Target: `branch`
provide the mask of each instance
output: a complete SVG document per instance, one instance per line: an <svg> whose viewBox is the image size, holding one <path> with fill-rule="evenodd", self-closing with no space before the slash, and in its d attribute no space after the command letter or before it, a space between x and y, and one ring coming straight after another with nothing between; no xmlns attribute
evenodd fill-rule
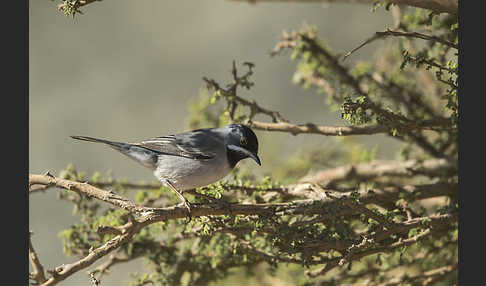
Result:
<svg viewBox="0 0 486 286"><path fill-rule="evenodd" d="M419 174L422 175L429 175L431 176L443 174L444 172L457 170L457 166L454 164L444 159L433 159L422 161L412 159L414 160L402 161L393 161L389 162L375 161L368 163L355 164L322 171L308 175L299 180L299 182L320 183L327 186L352 179L362 180L366 180L382 176L410 176Z"/></svg>
<svg viewBox="0 0 486 286"><path fill-rule="evenodd" d="M286 122L272 123L254 121L250 121L245 125L260 130L270 131L287 132L293 135L302 134L317 134L329 136L365 135L382 133L386 133L389 131L389 127L380 125L358 126L331 126L317 125L312 123L302 124L298 125Z"/></svg>
<svg viewBox="0 0 486 286"><path fill-rule="evenodd" d="M43 283L47 280L44 273L44 269L34 249L32 244L31 237L33 233L30 230L29 235L29 258L33 268L33 273L31 273L31 278L37 282L39 284Z"/></svg>
<svg viewBox="0 0 486 286"><path fill-rule="evenodd" d="M373 36L366 40L361 44L359 46L348 52L343 56L343 60L344 60L357 50L374 41L378 39L390 36L414 38L418 38L435 42L438 42L453 48L458 49L458 44L445 40L436 36L432 36L423 34L416 32L406 32L394 31L387 29L386 31L380 32L376 32Z"/></svg>
<svg viewBox="0 0 486 286"><path fill-rule="evenodd" d="M264 108L260 106L254 101L251 102L236 95L236 87L240 84L239 79L236 75L236 70L233 61L233 70L234 82L226 89L221 88L219 84L213 79L209 79L205 77L202 78L206 83L210 89L214 89L215 91L219 91L224 94L228 94L231 98L231 99L243 105L250 107L255 114L258 113L264 114L271 117L274 122L289 122L279 114L279 112L269 110Z"/></svg>
<svg viewBox="0 0 486 286"><path fill-rule="evenodd" d="M328 136L339 136L362 135L367 135L383 133L390 133L392 127L378 124L361 126L333 126L317 125L313 123L299 124L294 124L289 122L267 123L269 122L252 121L248 120L245 124L250 127L260 130L292 133L292 135L305 134L316 134ZM408 125L400 125L400 130L409 132L422 129L429 130L439 131L447 129L450 124L447 120L442 121L436 120L434 121L415 122Z"/></svg>
<svg viewBox="0 0 486 286"><path fill-rule="evenodd" d="M85 183L80 183L54 177L50 174L42 175L29 174L29 186L41 185L46 186L54 186L73 191L79 194L95 198L139 215L138 219L134 218L124 225L116 227L100 227L99 231L109 232L118 235L101 246L89 252L87 256L71 264L59 266L53 271L48 271L52 276L42 286L55 285L80 270L88 267L101 258L130 240L137 233L143 228L151 224L171 219L184 218L189 216L184 206L175 206L163 208L154 208L138 206L128 200L113 193L102 190ZM354 213L358 210L351 208L341 208L336 212L334 208L328 206L339 203L339 200L321 196L320 200L308 199L283 203L249 204L228 203L223 205L218 203L194 204L191 209L191 217L222 215L306 215L319 214L329 217L334 217L338 215ZM457 192L457 185L445 184L433 184L435 185L416 186L378 190L360 192L359 196L362 203L374 203L384 200L396 200L405 191L407 195L422 198L453 193ZM288 187L287 192L297 189L298 185ZM338 199L352 193L337 194Z"/></svg>
<svg viewBox="0 0 486 286"><path fill-rule="evenodd" d="M222 88L214 79L203 78L209 88L228 96L228 101L235 102L251 108L251 113L247 125L256 129L271 131L289 132L294 135L302 133L327 135L332 136L357 135L383 133L389 132L389 127L380 125L362 126L344 126L338 127L317 125L310 123L298 125L293 124L281 116L279 112L269 110L260 106L254 101L251 102L243 98L239 97L236 93L236 88L240 82L240 78L237 76L234 61L232 72L234 79L233 83L229 85L227 89ZM362 93L357 82L352 77L344 67L338 63L336 59L326 51L320 47L312 40L303 35L300 36L310 43L313 48L318 50L325 55L330 62L334 69L338 70L345 78L347 83L353 86L357 92ZM260 122L256 121L252 121L252 117L258 113L264 114L272 118L273 123ZM421 128L420 123L413 127ZM233 104L233 113L236 106Z"/></svg>
<svg viewBox="0 0 486 286"><path fill-rule="evenodd" d="M154 190L159 189L163 186L159 183L161 182L147 183L142 182L140 183L123 182L117 181L100 181L96 182L92 181L87 182L92 185L100 188L104 188L108 187L115 186L115 185L125 189L134 189L145 190L150 189Z"/></svg>
<svg viewBox="0 0 486 286"><path fill-rule="evenodd" d="M332 211L340 204L339 200L328 197L323 193L319 193L320 187L316 188L313 184L295 184L272 189L284 193L311 198L284 203L267 203L255 204L221 203L192 204L191 217L223 215L253 215L318 214L330 217L337 214ZM81 194L88 195L140 215L136 221L144 226L152 223L188 217L187 210L182 206L174 206L162 208L156 208L137 206L128 200L122 198L106 200L107 192L84 183L80 183L49 177L45 180L46 175L34 175L30 174L29 178L37 183L44 182L54 179L59 183L58 187L67 189L67 185L71 186L71 189L77 191ZM358 196L363 204L386 202L393 202L405 193L409 198L421 199L454 194L459 190L457 184L436 183L434 184L396 187L368 190L360 190ZM122 226L107 230L101 226L100 231L109 231L115 234L125 234L127 226ZM356 209L340 207L338 215L356 214ZM334 195L338 198L351 196L353 192L345 192Z"/></svg>
<svg viewBox="0 0 486 286"><path fill-rule="evenodd" d="M437 215L426 217L414 218L400 223L396 223L391 227L389 229L378 232L367 239L377 243L389 239L391 235L402 234L407 234L411 229L416 228L422 229L430 227L435 228L443 228L458 222L458 214L445 214L443 215ZM313 249L315 251L328 251L332 249L339 251L345 250L349 248L354 244L357 245L359 241L341 241L338 240L334 241L318 241L306 243L306 244L303 248ZM302 249L297 249L294 251L302 251Z"/></svg>
<svg viewBox="0 0 486 286"><path fill-rule="evenodd" d="M435 269L426 272L421 275L417 275L422 277L419 278L425 278L423 285L435 285L433 284L439 281L440 281L448 275L454 271L457 270L458 266L459 265L455 264L453 265L449 265Z"/></svg>
<svg viewBox="0 0 486 286"><path fill-rule="evenodd" d="M405 116L382 107L382 103L375 103L368 96L362 80L366 78L375 82L386 93L394 96L399 96L404 106L412 116L415 111L423 109L432 114L431 109L420 101L421 95L404 89L392 82L385 83L368 74L363 77L355 79L350 73L348 68L340 63L337 58L319 43L312 31L307 32L293 32L290 34L283 32L282 41L277 44L270 55L275 55L285 48L295 48L299 39L308 45L304 46L304 51L310 51L319 64L328 67L333 71L333 75L338 76L340 81L351 87L357 95L364 96L367 100L361 104L347 102L342 108L353 110L360 108L365 110L369 109L377 115L382 116L388 123L385 124L388 128L378 125L376 126L379 130L373 133L387 133L393 130L408 133L413 133L419 130L432 130L438 132L450 130L454 128L449 119L439 117L429 120L419 121L413 117L409 118ZM304 72L301 76L304 81L317 86L322 89L338 103L343 104L343 98L320 73ZM269 130L294 130L299 131L299 126L290 128L276 125L257 122L255 126L261 125ZM446 69L451 72L455 71L441 66L439 68ZM405 95L411 98L409 101Z"/></svg>
<svg viewBox="0 0 486 286"><path fill-rule="evenodd" d="M322 187L314 183L302 182L297 184L283 185L279 187L265 188L257 188L249 186L238 186L230 185L226 187L230 189L272 191L293 196L308 198L303 200L286 203L266 204L247 204L227 203L223 205L219 203L193 204L195 210L190 215L195 216L239 214L255 215L272 213L277 208L295 213L303 213L303 207L317 200L323 205L336 203L337 201L326 196ZM334 183L349 178L350 174L354 174L357 178L368 179L378 175L401 176L409 176L413 174L435 174L454 168L442 159L421 162L414 160L405 161L401 164L396 162L380 165L375 162L367 164L352 165L320 172L312 179L304 178L300 181L309 181L330 180ZM29 174L29 184L50 185L77 192L78 194L93 197L142 216L152 215L156 212L167 219L186 218L187 214L184 207L177 206L162 208L153 208L137 206L129 200L87 184L56 178L51 175L37 175ZM401 193L405 193L409 196L421 199L454 194L459 190L457 184L439 183L415 185L369 189L359 191L360 200L365 204L370 203L396 201ZM339 198L349 196L352 192L340 192L335 195ZM123 233L123 229L109 230L115 234Z"/></svg>
<svg viewBox="0 0 486 286"><path fill-rule="evenodd" d="M402 276L387 282L378 284L372 284L370 285L387 286L396 286L400 285L409 284L410 282L414 282L418 280L422 280L422 285L434 285L433 283L440 281L443 278L457 269L457 264L452 265L448 265L427 271L413 276L403 275ZM415 285L414 283L410 285Z"/></svg>
<svg viewBox="0 0 486 286"><path fill-rule="evenodd" d="M129 200L122 197L118 195L113 192L108 192L92 186L87 183L76 182L55 177L49 174L45 175L39 175L29 174L29 189L36 185L47 186L54 186L68 190L74 191L80 195L84 195L90 197L96 198L103 201L126 210L130 212L138 213L143 211L143 207L139 207Z"/></svg>
<svg viewBox="0 0 486 286"><path fill-rule="evenodd" d="M380 213L376 213L365 206L366 205L355 201L351 199L346 198L343 200L344 204L353 209L357 212L361 212L362 213L368 217L373 219L380 223L382 227L386 227L387 229L391 229L395 227L396 225L395 223L391 221L382 214Z"/></svg>
<svg viewBox="0 0 486 286"><path fill-rule="evenodd" d="M458 14L458 0L389 0L386 2L401 5L405 5L419 8L428 9L438 13L448 13L456 15ZM314 3L343 3L372 4L376 2L376 0L232 0L232 1L253 3L252 4L263 2L281 2Z"/></svg>
<svg viewBox="0 0 486 286"><path fill-rule="evenodd" d="M320 60L321 64L331 69L339 77L342 82L352 88L354 93L360 96L365 96L366 101L360 104L347 102L346 106L341 107L350 110L360 108L365 110L369 109L377 115L381 116L388 121L393 123L392 127L396 127L403 131L412 131L418 128L435 130L435 124L439 123L439 126L444 126L447 128L451 128L447 122L435 122L435 119L431 122L422 122L417 124L416 120L408 118L398 113L393 112L387 109L382 107L382 103L373 102L362 87L360 79L355 79L350 72L348 68L341 64L335 56L323 46L319 44L315 36L312 32L306 33L300 32L302 33L293 33L292 36L295 39L299 38L308 45L304 50L309 51L314 55L319 55L325 58L325 61ZM284 35L285 41L290 39L288 36ZM429 123L433 123L432 126L428 126Z"/></svg>
<svg viewBox="0 0 486 286"><path fill-rule="evenodd" d="M233 76L233 82L225 89L220 86L214 79L203 78L209 89L213 89L227 99L230 118L233 122L237 103L250 107L251 112L245 124L256 129L270 131L288 132L294 135L303 133L312 134L318 134L330 136L358 135L384 133L390 133L394 126L377 125L359 126L339 126L341 127L316 125L311 123L297 125L291 123L280 115L278 112L269 110L258 105L255 101L251 102L238 96L236 92L238 85L242 85L248 88L250 84L247 80L247 76L251 75L252 64L246 63L249 67L248 73L238 78L235 62L233 62L232 74ZM427 120L420 122L405 117L386 110L371 102L367 102L367 107L390 120L397 120L401 122L400 124L392 124L403 132L412 132L416 130L431 130L438 131L450 129L450 121L441 119ZM355 91L360 94L364 93L358 83L350 74L346 67L342 66L327 50L323 48L314 40L312 35L308 36L294 33L293 37L300 36L302 40L308 43L311 49L316 51L321 54L329 61L329 65L341 75L346 83L352 86ZM258 113L264 114L272 118L273 123L254 121L251 119ZM333 96L339 101L339 97L330 90ZM290 39L287 35L283 35L286 40Z"/></svg>
<svg viewBox="0 0 486 286"><path fill-rule="evenodd" d="M381 32L376 32L376 35L383 37L391 36L400 37L418 38L435 42L439 42L440 43L456 49L459 49L459 45L436 36L431 35L427 35L416 32L407 32L393 31L389 29L385 30L387 31Z"/></svg>
<svg viewBox="0 0 486 286"><path fill-rule="evenodd" d="M444 229L448 230L448 225L443 228L434 228L433 232L431 227L414 236L407 239L397 241L386 245L368 248L369 244L365 243L359 246L358 248L367 248L367 249L360 251L362 249L357 249L354 253L349 253L344 261L342 261L344 256L338 257L321 262L323 263L327 263L325 267L315 271L310 271L306 273L311 277L314 277L326 274L328 272L334 268L339 265L344 265L344 263L348 263L354 260L358 260L366 256L378 253L385 252L389 252L401 247L410 245L422 240L435 233Z"/></svg>
<svg viewBox="0 0 486 286"><path fill-rule="evenodd" d="M92 284L95 286L99 286L100 284L100 280L95 277L93 273L90 273L89 275L91 279Z"/></svg>
<svg viewBox="0 0 486 286"><path fill-rule="evenodd" d="M88 267L101 258L130 240L142 227L139 223L129 223L125 228L125 232L121 234L110 240L101 246L91 251L88 255L81 259L73 263L57 267L54 271L49 271L52 276L44 283L40 286L50 286L55 285L69 277L80 270Z"/></svg>
<svg viewBox="0 0 486 286"><path fill-rule="evenodd" d="M100 279L105 273L109 273L109 269L116 264L128 262L137 258L141 256L141 254L128 257L118 258L115 254L111 254L108 260L89 273L89 275L91 275L97 279L100 280ZM98 274L97 278L94 274Z"/></svg>

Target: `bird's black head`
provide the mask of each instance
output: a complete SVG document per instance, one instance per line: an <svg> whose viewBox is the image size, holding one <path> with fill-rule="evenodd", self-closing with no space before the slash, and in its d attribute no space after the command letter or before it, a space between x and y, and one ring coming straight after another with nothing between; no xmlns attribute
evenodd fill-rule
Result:
<svg viewBox="0 0 486 286"><path fill-rule="evenodd" d="M251 158L260 165L262 165L258 156L258 141L256 136L254 132L248 127L244 125L238 124L231 124L226 126L228 134L227 135L227 149L228 159L231 167L233 167L241 160L247 158Z"/></svg>

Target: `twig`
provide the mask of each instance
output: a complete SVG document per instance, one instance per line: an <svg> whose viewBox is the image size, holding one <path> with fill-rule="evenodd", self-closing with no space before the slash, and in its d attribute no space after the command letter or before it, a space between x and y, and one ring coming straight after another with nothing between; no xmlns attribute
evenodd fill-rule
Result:
<svg viewBox="0 0 486 286"><path fill-rule="evenodd" d="M131 240L131 238L143 227L137 223L132 223L128 225L127 224L125 233L117 236L107 242L101 246L95 249L90 251L88 255L77 261L70 264L64 265L58 267L53 271L49 271L52 276L41 286L50 286L55 285L69 277L75 273L91 265L98 260L119 247L123 244Z"/></svg>
<svg viewBox="0 0 486 286"><path fill-rule="evenodd" d="M369 109L376 114L381 116L390 122L396 122L397 127L405 130L410 127L416 126L416 121L400 114L383 108L381 103L373 102L362 87L359 80L353 77L350 73L347 67L343 66L336 57L331 54L327 49L320 45L312 34L299 33L298 36L304 42L308 44L308 48L314 53L323 56L326 60L325 65L339 75L341 81L351 87L358 96L363 96L367 99L365 103L361 103L358 107L365 109Z"/></svg>
<svg viewBox="0 0 486 286"><path fill-rule="evenodd" d="M423 58L419 58L408 55L409 56L407 56L410 60L419 62L420 63L424 63L430 66L432 66L438 68L440 69L438 70L445 70L451 73L458 74L458 70L452 69L441 65L431 60Z"/></svg>
<svg viewBox="0 0 486 286"><path fill-rule="evenodd" d="M450 47L457 49L459 48L457 44L443 39L436 36L427 35L416 32L407 32L393 31L389 29L382 32L377 32L371 37L366 40L358 46L345 54L342 59L343 61L353 53L360 49L366 45L378 39L390 36L400 37L417 38L441 43Z"/></svg>
<svg viewBox="0 0 486 286"><path fill-rule="evenodd" d="M425 278L423 285L435 285L433 284L439 281L454 271L457 270L458 266L459 265L455 264L453 265L449 265L435 269L426 272L421 276Z"/></svg>
<svg viewBox="0 0 486 286"><path fill-rule="evenodd" d="M274 122L289 122L281 116L279 112L269 110L262 107L258 105L255 101L251 102L247 100L236 95L235 91L237 84L238 86L238 82L236 79L233 83L228 89L224 89L213 79L209 79L203 76L203 80L207 83L208 87L215 89L217 91L222 91L223 93L230 94L233 100L243 105L248 106L256 113L261 113L270 116ZM236 75L236 73L233 74Z"/></svg>
<svg viewBox="0 0 486 286"><path fill-rule="evenodd" d="M299 182L315 183L319 183L327 187L329 187L339 182L346 181L351 179L364 180L382 176L410 176L419 174L432 176L436 175L440 175L444 172L456 170L458 165L445 159L433 159L422 161L411 159L413 160L401 161L375 161L371 162L345 166L322 171L307 175L299 180Z"/></svg>
<svg viewBox="0 0 486 286"><path fill-rule="evenodd" d="M142 255L136 255L131 257L127 257L121 258L117 257L116 254L111 254L108 259L107 261L88 273L90 276L95 277L95 273L99 275L95 278L99 280L100 280L103 275L107 273L109 273L109 269L113 266L120 263L124 263L140 257Z"/></svg>
<svg viewBox="0 0 486 286"><path fill-rule="evenodd" d="M386 217L379 213L376 213L369 209L364 205L355 201L348 199L344 199L344 204L356 210L356 212L361 212L368 217L373 219L380 223L380 224L388 229L392 229L396 224L393 222L388 220Z"/></svg>
<svg viewBox="0 0 486 286"><path fill-rule="evenodd" d="M371 37L367 39L362 43L358 46L345 54L342 59L343 61L353 53L360 49L366 45L382 37L377 34L378 32Z"/></svg>
<svg viewBox="0 0 486 286"><path fill-rule="evenodd" d="M153 190L160 189L162 186L160 182L152 183L134 183L115 181L102 181L100 182L88 181L89 184L101 188L110 187L115 185L120 187L124 189L133 189L146 190L148 189Z"/></svg>
<svg viewBox="0 0 486 286"><path fill-rule="evenodd" d="M409 230L415 228L422 229L431 227L441 229L450 226L455 223L457 223L458 218L458 214L445 214L441 215L435 215L427 217L421 217L405 221L406 222L397 223L393 224L389 229L380 231L366 239L371 242L378 243L390 238L391 235L400 235L407 234ZM321 252L333 249L338 251L342 251L350 248L353 244L358 245L359 241L340 240L332 241L326 241L318 240L320 241L309 242L299 249L292 250L295 252L303 251L305 249L310 249Z"/></svg>
<svg viewBox="0 0 486 286"><path fill-rule="evenodd" d="M346 258L346 264L354 260L358 260L363 257L382 252L389 252L401 247L410 245L422 240L433 233L431 229L429 228L416 235L407 239L397 241L386 245L374 247L370 247L365 250L349 254ZM325 267L315 271L310 271L306 273L311 277L315 277L320 276L325 274L332 269L339 265L339 263L345 256L340 256L326 261L322 261L322 263L327 263ZM366 244L361 247L369 246Z"/></svg>
<svg viewBox="0 0 486 286"><path fill-rule="evenodd" d="M32 231L29 231L29 258L33 268L33 273L31 274L32 278L33 279L39 284L43 283L47 280L44 273L44 269L33 247L31 239L32 233L33 235Z"/></svg>
<svg viewBox="0 0 486 286"><path fill-rule="evenodd" d="M376 35L383 37L391 36L400 37L418 38L431 41L440 43L453 48L458 49L459 49L459 45L436 36L423 34L422 33L414 32L407 32L395 31L388 29L386 31L380 32L376 32Z"/></svg>
<svg viewBox="0 0 486 286"><path fill-rule="evenodd" d="M410 285L435 285L433 284L439 281L452 272L457 269L457 264L453 265L448 265L427 271L417 275L410 276L406 275L402 275L402 277L398 277L384 283L376 284L372 284L370 285L385 286L396 286L406 284L413 282L422 281L422 284L417 283L413 283Z"/></svg>
<svg viewBox="0 0 486 286"><path fill-rule="evenodd" d="M100 284L100 280L95 277L93 273L88 274L90 275L91 281L94 286L99 286Z"/></svg>
<svg viewBox="0 0 486 286"><path fill-rule="evenodd" d="M277 255L271 253L267 253L257 249L250 244L249 242L242 240L239 241L240 246L244 247L247 250L251 252L256 256L264 258L266 260L284 262L289 263L302 264L302 260L294 258ZM320 264L320 260L312 260L314 261L310 261L306 262L310 265L315 264Z"/></svg>
<svg viewBox="0 0 486 286"><path fill-rule="evenodd" d="M144 210L130 201L118 195L113 192L108 192L92 186L87 183L76 182L55 177L51 175L37 175L29 174L29 185L32 186L36 185L53 186L59 187L64 189L73 191L81 195L85 195L89 197L93 197L116 206L131 212L137 213Z"/></svg>

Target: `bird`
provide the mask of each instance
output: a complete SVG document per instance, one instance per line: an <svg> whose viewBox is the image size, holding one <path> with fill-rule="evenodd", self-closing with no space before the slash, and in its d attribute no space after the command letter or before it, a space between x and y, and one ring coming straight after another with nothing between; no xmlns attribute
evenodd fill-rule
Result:
<svg viewBox="0 0 486 286"><path fill-rule="evenodd" d="M252 159L261 167L261 162L258 156L258 138L251 128L242 124L230 124L219 128L202 128L172 135L161 136L135 143L125 143L84 136L69 136L74 139L105 144L118 151L153 171L154 176L165 186L172 190L178 197L185 208L191 214L191 205L182 193L187 190L209 185L220 180L232 171L239 161L248 158Z"/></svg>

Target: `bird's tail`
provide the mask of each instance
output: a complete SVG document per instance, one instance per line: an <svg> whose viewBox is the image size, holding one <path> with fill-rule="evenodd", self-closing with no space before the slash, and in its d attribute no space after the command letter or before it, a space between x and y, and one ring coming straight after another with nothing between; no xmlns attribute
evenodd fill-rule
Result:
<svg viewBox="0 0 486 286"><path fill-rule="evenodd" d="M71 138L79 140L106 144L125 155L147 167L152 168L156 167L157 158L157 154L153 151L142 147L135 144L124 143L120 142L116 142L107 140L84 136L70 136Z"/></svg>
<svg viewBox="0 0 486 286"><path fill-rule="evenodd" d="M130 144L118 142L111 141L107 140L84 136L70 136L71 138L84 141L94 142L107 144L116 149L120 151L125 148L126 149Z"/></svg>

